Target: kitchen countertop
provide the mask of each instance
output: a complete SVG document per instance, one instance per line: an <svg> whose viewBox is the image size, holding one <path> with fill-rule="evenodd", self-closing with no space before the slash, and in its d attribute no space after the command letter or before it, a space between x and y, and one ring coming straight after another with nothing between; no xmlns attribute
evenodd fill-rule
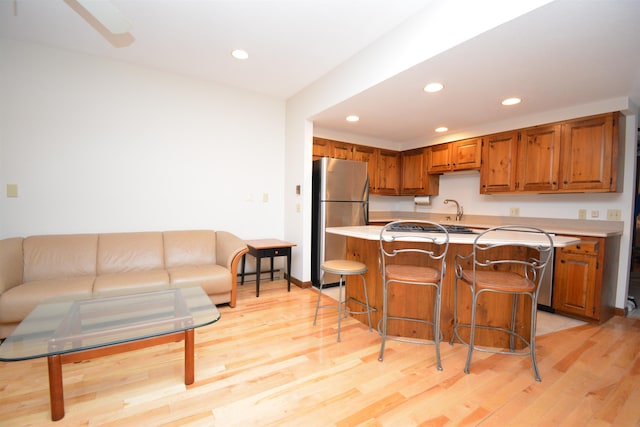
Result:
<svg viewBox="0 0 640 427"><path fill-rule="evenodd" d="M478 215L464 215L461 221L451 221L452 215L442 214L434 214L418 212L386 211L370 211L369 216L369 222L376 222L383 223L399 220L423 220L432 221L444 224L452 224L475 228L485 229L501 225L522 225L535 226L553 234L579 236L606 237L622 235L624 228L624 221L581 220L525 217Z"/></svg>
<svg viewBox="0 0 640 427"><path fill-rule="evenodd" d="M379 240L382 226L349 226L345 227L328 227L325 232L351 237L368 240ZM542 240L539 236L524 232L508 231L495 232L491 240L483 240L484 242L497 244L519 242L526 244L546 243L546 240ZM449 242L453 244L473 244L477 234L463 234L449 233ZM580 238L564 236L552 236L554 247L562 247L572 245L580 242ZM442 236L440 233L428 233L420 232L419 235ZM394 232L393 235L402 235L408 233L400 232ZM420 238L414 241L421 242ZM409 237L406 241L412 241Z"/></svg>

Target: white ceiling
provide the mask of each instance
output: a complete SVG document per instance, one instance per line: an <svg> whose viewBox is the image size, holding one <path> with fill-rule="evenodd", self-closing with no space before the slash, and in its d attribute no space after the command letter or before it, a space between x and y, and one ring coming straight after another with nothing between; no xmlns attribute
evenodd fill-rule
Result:
<svg viewBox="0 0 640 427"><path fill-rule="evenodd" d="M453 133L475 128L484 123L491 123L616 97L628 97L640 105L640 0L558 0L474 38L317 115L313 122L322 128L360 134L397 143L435 137L433 128L446 125ZM62 0L0 0L0 37L34 42L203 78L285 99L295 94L389 32L430 3L424 0L111 0L131 23L134 42L126 47L115 48ZM426 94L421 90L427 80L437 79L445 83L445 90L437 94ZM508 110L498 102L508 96L520 96L525 102ZM251 57L246 62L232 59L229 52L237 48L247 49ZM348 114L358 114L362 121L348 125L343 118Z"/></svg>
<svg viewBox="0 0 640 427"><path fill-rule="evenodd" d="M506 122L520 116L533 116L549 111L620 97L630 97L636 105L640 105L640 0L563 0L554 2L504 24L414 67L316 116L313 123L320 126L399 142L438 137L434 128L445 125L452 132L463 133L489 123ZM436 94L427 94L420 89L432 79L443 81L446 89ZM501 100L513 96L522 97L523 103L512 107L501 106ZM343 119L349 114L356 114L364 119L354 126Z"/></svg>

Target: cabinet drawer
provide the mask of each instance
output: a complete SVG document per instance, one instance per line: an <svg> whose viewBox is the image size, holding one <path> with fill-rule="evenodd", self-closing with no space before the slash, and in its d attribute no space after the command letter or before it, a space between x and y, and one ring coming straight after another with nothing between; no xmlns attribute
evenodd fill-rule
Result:
<svg viewBox="0 0 640 427"><path fill-rule="evenodd" d="M262 257L272 257L285 256L290 253L291 249L286 247L280 248L272 248L258 249L250 250L250 254Z"/></svg>
<svg viewBox="0 0 640 427"><path fill-rule="evenodd" d="M597 255L599 250L599 241L595 240L582 240L580 243L562 248L562 252L569 253L581 254L592 255Z"/></svg>

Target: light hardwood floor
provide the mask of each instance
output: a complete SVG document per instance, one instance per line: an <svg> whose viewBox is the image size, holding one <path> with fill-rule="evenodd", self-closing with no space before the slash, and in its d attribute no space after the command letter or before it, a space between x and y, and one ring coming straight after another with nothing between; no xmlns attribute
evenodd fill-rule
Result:
<svg viewBox="0 0 640 427"><path fill-rule="evenodd" d="M185 387L183 380L183 343L176 343L63 366L66 416L55 425L144 426L424 426L473 425L492 426L640 426L640 319L615 317L601 326L585 325L539 337L537 343L542 382L535 382L529 358L475 353L470 375L462 373L467 349L461 345L442 344L443 372L436 371L434 348L389 341L383 363L378 362L379 336L351 318L342 323L342 343L336 343L336 311L322 310L317 327L312 326L316 297L316 291L294 287L287 294L285 281L262 281L260 297L256 298L253 282L241 287L236 309L221 306L221 321L196 331L195 384ZM51 425L50 417L46 359L0 364L0 426Z"/></svg>

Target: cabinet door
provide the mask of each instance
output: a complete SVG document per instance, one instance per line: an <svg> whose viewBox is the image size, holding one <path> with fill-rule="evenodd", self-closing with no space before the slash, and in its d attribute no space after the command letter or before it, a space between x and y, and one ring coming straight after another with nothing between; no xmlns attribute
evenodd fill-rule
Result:
<svg viewBox="0 0 640 427"><path fill-rule="evenodd" d="M483 164L481 169L480 186L480 193L485 194L504 192L511 192L516 190L516 170L518 132L514 131L491 135L486 137L482 150L482 154Z"/></svg>
<svg viewBox="0 0 640 427"><path fill-rule="evenodd" d="M331 157L332 153L332 145L330 140L319 138L313 137L313 161L323 157Z"/></svg>
<svg viewBox="0 0 640 427"><path fill-rule="evenodd" d="M482 138L473 138L471 139L457 141L450 143L451 149L451 155L452 169L455 170L479 169L481 165L481 158Z"/></svg>
<svg viewBox="0 0 640 427"><path fill-rule="evenodd" d="M353 160L365 162L367 163L367 170L369 179L370 191L374 192L376 191L375 184L376 186L375 180L377 169L377 149L373 147L358 145L354 145L353 150Z"/></svg>
<svg viewBox="0 0 640 427"><path fill-rule="evenodd" d="M332 157L337 159L352 160L353 158L353 149L354 145L349 143L341 142L337 141L333 141L333 152Z"/></svg>
<svg viewBox="0 0 640 427"><path fill-rule="evenodd" d="M425 148L405 151L401 153L401 188L400 193L403 195L434 195L438 194L439 177L436 175L429 175L427 172L427 165L430 152Z"/></svg>
<svg viewBox="0 0 640 427"><path fill-rule="evenodd" d="M565 190L590 190L615 191L615 166L613 162L617 155L617 127L614 121L614 114L608 114L590 118L571 121L563 124L562 134L563 156L561 166L561 188Z"/></svg>
<svg viewBox="0 0 640 427"><path fill-rule="evenodd" d="M385 150L378 150L377 164L376 185L376 191L378 194L393 195L398 195L400 187L400 153L395 151Z"/></svg>
<svg viewBox="0 0 640 427"><path fill-rule="evenodd" d="M517 167L518 171L518 179L517 188L521 191L554 191L558 189L559 170L560 160L560 145L561 125L552 125L526 129L522 133L518 150L519 154L519 159Z"/></svg>
<svg viewBox="0 0 640 427"><path fill-rule="evenodd" d="M566 252L561 249L556 265L554 287L553 306L556 310L585 317L595 317L595 297L594 293L596 277L597 257L583 254Z"/></svg>
<svg viewBox="0 0 640 427"><path fill-rule="evenodd" d="M407 151L401 153L401 194L415 194L424 190L427 164L426 163L426 154L424 149L416 149Z"/></svg>
<svg viewBox="0 0 640 427"><path fill-rule="evenodd" d="M445 172L450 171L452 167L451 150L451 145L448 143L444 144L434 145L427 148L430 152L429 159L427 167L428 173L433 174L441 173Z"/></svg>

